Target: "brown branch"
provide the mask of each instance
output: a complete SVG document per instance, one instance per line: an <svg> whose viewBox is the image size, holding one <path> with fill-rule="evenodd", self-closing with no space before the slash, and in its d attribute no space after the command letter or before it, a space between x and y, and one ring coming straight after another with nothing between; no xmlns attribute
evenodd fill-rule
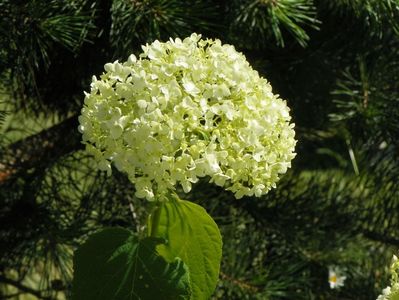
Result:
<svg viewBox="0 0 399 300"><path fill-rule="evenodd" d="M259 3L262 5L270 5L274 7L278 5L278 0L259 0Z"/></svg>
<svg viewBox="0 0 399 300"><path fill-rule="evenodd" d="M368 89L364 89L363 94L363 108L365 108L366 109L368 105L369 99L369 93Z"/></svg>
<svg viewBox="0 0 399 300"><path fill-rule="evenodd" d="M15 299L21 295L25 293L22 292L20 292L18 293L6 295L2 295L3 298L1 299Z"/></svg>
<svg viewBox="0 0 399 300"><path fill-rule="evenodd" d="M362 232L365 237L369 239L387 244L393 245L395 246L399 246L399 239L381 234L379 234L379 233L367 230L363 230Z"/></svg>
<svg viewBox="0 0 399 300"><path fill-rule="evenodd" d="M0 183L17 174L21 171L29 169L37 166L41 163L51 160L53 161L66 154L79 149L81 145L80 141L81 137L77 129L78 125L77 115L64 120L60 123L33 135L9 145L0 155Z"/></svg>
<svg viewBox="0 0 399 300"><path fill-rule="evenodd" d="M237 279L234 278L222 272L220 272L220 275L222 279L227 280L238 286L243 289L249 290L254 293L258 292L259 291L259 287L252 285L244 281Z"/></svg>
<svg viewBox="0 0 399 300"><path fill-rule="evenodd" d="M28 293L35 296L40 299L44 299L46 300L50 299L50 298L42 296L41 292L33 289L24 285L17 281L0 275L0 282L10 285L11 285L18 289L24 293Z"/></svg>

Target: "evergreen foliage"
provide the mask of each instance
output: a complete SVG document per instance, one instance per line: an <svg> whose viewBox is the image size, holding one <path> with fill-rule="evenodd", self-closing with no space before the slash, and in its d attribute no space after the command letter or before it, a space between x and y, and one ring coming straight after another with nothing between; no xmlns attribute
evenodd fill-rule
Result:
<svg viewBox="0 0 399 300"><path fill-rule="evenodd" d="M125 60L130 53L140 53L140 46L155 39L166 40L170 37L183 37L195 32L233 44L270 83L292 109L298 139L297 154L293 167L272 192L259 199L247 197L239 200L202 179L187 197L204 206L220 227L224 241L223 259L218 287L211 299L374 299L389 282L388 266L393 253L399 248L399 188L397 184L399 173L399 77L399 1L395 0L245 0L241 1L121 0L68 0L56 1L32 0L22 1L0 0L0 107L1 112L0 151L0 299L65 299L71 292L73 250L92 233L103 227L121 226L137 233L146 222L144 211L148 203L134 197L135 189L124 175L114 170L111 178L96 170L92 159L82 149L77 119L92 74L100 74L105 63L116 59ZM328 269L336 265L345 272L347 278L340 289L331 289L328 283ZM38 119L48 120L38 127ZM15 130L21 123L24 130Z"/></svg>
<svg viewBox="0 0 399 300"><path fill-rule="evenodd" d="M166 40L177 37L188 36L199 28L201 28L201 32L209 33L215 30L219 26L216 24L219 13L213 2L208 0L178 1L159 0L143 1L117 0L112 2L111 13L112 24L110 30L110 44L118 56L122 56L132 53L132 49L140 49L141 45L154 41L156 39Z"/></svg>
<svg viewBox="0 0 399 300"><path fill-rule="evenodd" d="M229 12L230 34L234 42L253 48L264 48L272 41L279 46L284 46L284 41L283 32L292 36L297 43L304 47L309 39L306 29L311 28L318 29L318 21L316 18L316 10L312 0L276 0L249 0L245 1L235 0L228 7Z"/></svg>

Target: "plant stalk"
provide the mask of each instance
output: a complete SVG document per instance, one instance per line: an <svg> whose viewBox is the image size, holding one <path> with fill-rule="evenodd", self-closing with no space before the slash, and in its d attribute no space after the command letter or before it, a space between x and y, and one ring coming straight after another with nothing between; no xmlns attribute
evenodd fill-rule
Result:
<svg viewBox="0 0 399 300"><path fill-rule="evenodd" d="M154 209L150 216L150 225L151 223L149 235L151 237L155 237L157 233L158 228L160 219L161 211L163 203L161 201Z"/></svg>

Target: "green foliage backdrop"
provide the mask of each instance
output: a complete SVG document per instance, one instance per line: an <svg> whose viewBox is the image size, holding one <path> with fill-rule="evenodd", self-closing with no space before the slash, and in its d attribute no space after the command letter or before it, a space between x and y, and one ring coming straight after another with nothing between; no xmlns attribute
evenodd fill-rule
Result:
<svg viewBox="0 0 399 300"><path fill-rule="evenodd" d="M81 145L77 117L92 75L101 73L104 64L117 59L125 61L130 53L140 53L140 45L158 39L164 41L172 37L184 37L194 32L235 45L259 72L271 82L275 92L288 101L296 127L298 145L293 167L273 191L260 199L246 198L239 200L204 180L198 183L187 197L205 207L220 227L224 242L220 279L213 299L374 299L388 283L388 268L391 256L399 247L399 81L399 0L236 0L232 1L132 0L95 1L91 0L0 0L0 273L0 299L65 299L71 295L72 251L92 233L103 227L122 226L134 232L143 230L147 202L134 198L134 188L123 174L114 171L111 177L97 171ZM328 268L339 266L348 278L340 289L331 289L328 283Z"/></svg>

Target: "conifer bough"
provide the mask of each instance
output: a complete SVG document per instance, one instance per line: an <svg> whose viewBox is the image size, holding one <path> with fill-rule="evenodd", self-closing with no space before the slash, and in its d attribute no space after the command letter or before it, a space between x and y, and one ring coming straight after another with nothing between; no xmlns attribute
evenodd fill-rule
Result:
<svg viewBox="0 0 399 300"><path fill-rule="evenodd" d="M99 78L93 77L90 93L86 93L85 102L80 119L79 128L88 151L94 155L100 169L110 172L112 162L118 170L128 174L130 180L135 184L137 197L152 200L175 189L176 185L181 185L185 192L189 192L193 183L197 182L198 178L208 176L212 182L233 192L236 198L265 195L276 184L280 175L286 172L295 156L295 131L286 102L273 93L271 85L252 68L243 55L230 45L224 45L218 40L203 39L195 33L183 40L177 38L164 43L157 41L143 47L143 52L138 59L132 54L125 63L114 62L105 64L105 72Z"/></svg>

